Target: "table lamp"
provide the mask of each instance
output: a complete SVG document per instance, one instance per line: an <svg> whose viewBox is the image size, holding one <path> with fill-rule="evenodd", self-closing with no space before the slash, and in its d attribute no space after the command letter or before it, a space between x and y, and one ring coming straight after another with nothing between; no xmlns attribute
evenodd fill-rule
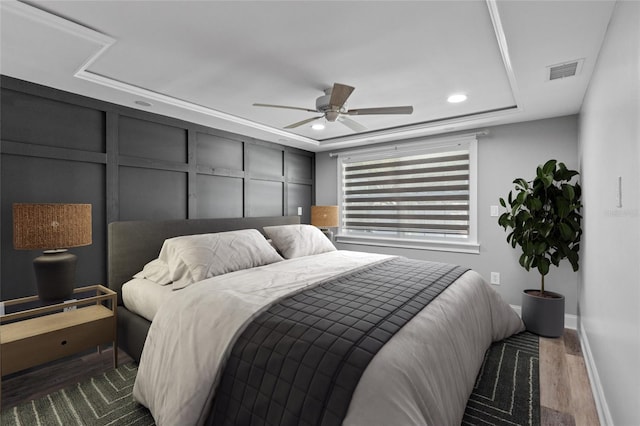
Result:
<svg viewBox="0 0 640 426"><path fill-rule="evenodd" d="M338 206L311 206L311 224L325 231L332 242L334 239L333 233L331 229L339 226L339 213Z"/></svg>
<svg viewBox="0 0 640 426"><path fill-rule="evenodd" d="M43 300L52 301L66 300L71 298L75 284L75 276L77 256L67 251L68 248L90 245L92 241L91 204L41 204L13 203L13 240L15 249L26 250L40 249L44 251L43 255L35 258L33 262L37 285L39 298Z"/></svg>

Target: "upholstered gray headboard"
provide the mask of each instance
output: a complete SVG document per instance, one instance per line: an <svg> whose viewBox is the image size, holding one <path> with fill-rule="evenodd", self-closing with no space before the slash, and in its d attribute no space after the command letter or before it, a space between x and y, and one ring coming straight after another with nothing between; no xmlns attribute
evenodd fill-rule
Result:
<svg viewBox="0 0 640 426"><path fill-rule="evenodd" d="M122 285L131 279L133 275L141 270L144 265L158 256L164 240L178 236L227 231L253 228L263 232L263 227L273 225L298 224L300 220L299 216L274 217L176 220L166 221L133 221L113 222L108 225L108 287L117 292L119 304L122 304L121 291Z"/></svg>

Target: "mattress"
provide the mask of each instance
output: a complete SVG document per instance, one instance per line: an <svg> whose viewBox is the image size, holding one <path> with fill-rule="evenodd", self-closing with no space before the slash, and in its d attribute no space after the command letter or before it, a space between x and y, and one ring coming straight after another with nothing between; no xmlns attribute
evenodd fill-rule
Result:
<svg viewBox="0 0 640 426"><path fill-rule="evenodd" d="M122 285L122 295L124 306L130 311L141 316L151 322L161 306L164 302L175 294L171 285L160 285L154 282L144 279L137 279L135 278Z"/></svg>
<svg viewBox="0 0 640 426"><path fill-rule="evenodd" d="M384 260L390 256L354 252L338 251L298 258L206 279L172 295L172 303L162 304L153 320L143 352L133 392L134 398L150 409L157 425L192 424L206 424L220 374L232 344L249 322L276 301L331 277ZM401 329L377 354L366 369L355 391L344 424L459 424L486 350L493 341L499 340L523 329L522 323L516 314L477 273L470 271L463 275Z"/></svg>

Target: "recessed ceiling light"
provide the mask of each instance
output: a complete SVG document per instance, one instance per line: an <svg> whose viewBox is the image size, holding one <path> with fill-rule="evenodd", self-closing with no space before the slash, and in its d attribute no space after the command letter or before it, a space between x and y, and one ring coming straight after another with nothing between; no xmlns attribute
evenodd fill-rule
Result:
<svg viewBox="0 0 640 426"><path fill-rule="evenodd" d="M135 104L146 107L151 107L152 105L152 104L146 101L141 100L137 100L133 102L135 103Z"/></svg>
<svg viewBox="0 0 640 426"><path fill-rule="evenodd" d="M325 125L322 123L316 123L311 126L313 130L321 130L325 129Z"/></svg>
<svg viewBox="0 0 640 426"><path fill-rule="evenodd" d="M454 94L450 96L449 96L447 100L450 103L458 103L467 100L467 96L464 94Z"/></svg>

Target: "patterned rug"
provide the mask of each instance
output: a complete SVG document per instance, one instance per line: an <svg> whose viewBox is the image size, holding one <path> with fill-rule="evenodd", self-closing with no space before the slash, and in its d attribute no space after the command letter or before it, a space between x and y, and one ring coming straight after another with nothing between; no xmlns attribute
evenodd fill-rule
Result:
<svg viewBox="0 0 640 426"><path fill-rule="evenodd" d="M525 332L492 345L486 355L464 415L462 425L540 425L540 416L538 360L538 336ZM80 383L52 393L46 396L3 411L0 417L0 426L29 425L92 426L121 425L150 426L155 424L148 410L132 400L131 395L137 369L135 364L129 363Z"/></svg>
<svg viewBox="0 0 640 426"><path fill-rule="evenodd" d="M524 425L535 426L540 425L539 355L538 336L528 332L524 332L499 342L494 343L486 353L484 362L477 378L473 392L467 404L462 425Z"/></svg>
<svg viewBox="0 0 640 426"><path fill-rule="evenodd" d="M145 426L154 424L154 420L147 409L133 401L131 395L137 370L137 365L129 363L77 384L52 393L41 398L20 404L15 407L2 411L0 418L0 426L24 425L96 426L111 425L115 426L126 425Z"/></svg>

